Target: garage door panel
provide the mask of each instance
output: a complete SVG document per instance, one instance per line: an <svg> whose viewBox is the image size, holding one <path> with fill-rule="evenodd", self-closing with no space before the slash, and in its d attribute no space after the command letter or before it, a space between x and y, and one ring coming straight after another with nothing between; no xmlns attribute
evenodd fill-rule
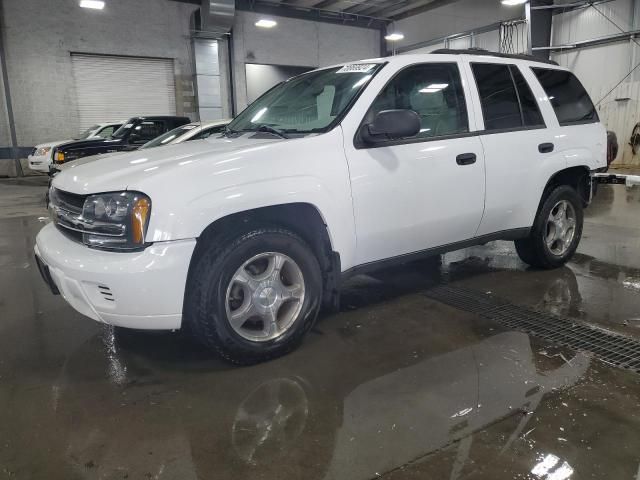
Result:
<svg viewBox="0 0 640 480"><path fill-rule="evenodd" d="M138 115L176 115L174 66L172 59L158 59L77 54L72 54L73 73L75 82L80 131L102 121L122 120Z"/></svg>

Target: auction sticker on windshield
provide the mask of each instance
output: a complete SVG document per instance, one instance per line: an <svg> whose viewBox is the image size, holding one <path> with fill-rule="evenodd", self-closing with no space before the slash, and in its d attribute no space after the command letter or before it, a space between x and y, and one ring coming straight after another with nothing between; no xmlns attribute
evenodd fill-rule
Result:
<svg viewBox="0 0 640 480"><path fill-rule="evenodd" d="M339 70L335 73L364 73L368 72L374 68L378 64L372 63L374 64L364 64L358 63L360 64L353 64L345 65Z"/></svg>

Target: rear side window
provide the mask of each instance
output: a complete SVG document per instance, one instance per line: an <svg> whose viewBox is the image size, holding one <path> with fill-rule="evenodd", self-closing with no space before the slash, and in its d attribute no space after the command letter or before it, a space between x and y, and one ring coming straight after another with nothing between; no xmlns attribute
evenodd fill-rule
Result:
<svg viewBox="0 0 640 480"><path fill-rule="evenodd" d="M533 67L532 70L540 82L556 114L560 125L566 125L598 122L599 120L596 110L587 92L577 78L570 72L566 71Z"/></svg>
<svg viewBox="0 0 640 480"><path fill-rule="evenodd" d="M536 101L526 81L515 65L473 63L472 68L480 98L485 126L485 130L491 131L529 127L544 127L544 122Z"/></svg>

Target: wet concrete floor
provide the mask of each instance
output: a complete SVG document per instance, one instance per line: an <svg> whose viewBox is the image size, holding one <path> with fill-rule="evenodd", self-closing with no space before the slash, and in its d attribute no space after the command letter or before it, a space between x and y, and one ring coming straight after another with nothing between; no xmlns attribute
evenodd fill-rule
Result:
<svg viewBox="0 0 640 480"><path fill-rule="evenodd" d="M640 338L640 191L604 186L587 213L584 238L574 261L556 271L530 271L518 259L510 243L498 242L445 255L441 262L423 262L352 279L344 292L342 313L323 316L300 350L273 362L241 369L222 363L179 333L144 333L109 329L81 316L47 290L32 261L32 245L46 213L42 206L44 178L0 181L0 479L394 479L640 479L640 375L605 366L587 352L564 350L427 298L422 293L441 281L498 295L517 304L568 317Z"/></svg>

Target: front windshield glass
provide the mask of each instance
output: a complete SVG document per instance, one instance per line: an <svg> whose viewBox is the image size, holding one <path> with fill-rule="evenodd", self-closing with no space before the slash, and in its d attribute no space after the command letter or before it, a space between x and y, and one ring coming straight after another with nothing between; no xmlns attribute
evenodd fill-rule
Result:
<svg viewBox="0 0 640 480"><path fill-rule="evenodd" d="M89 138L92 134L93 132L99 128L99 125L94 125L83 131L77 138L76 136L76 140L81 140Z"/></svg>
<svg viewBox="0 0 640 480"><path fill-rule="evenodd" d="M111 137L114 138L121 138L127 135L131 128L138 123L139 123L139 119L132 118L115 131Z"/></svg>
<svg viewBox="0 0 640 480"><path fill-rule="evenodd" d="M278 85L259 98L233 120L228 127L227 131L256 131L270 127L284 133L308 133L325 131L332 126L333 121L345 112L360 92L383 65L375 63L361 63L309 72L292 78Z"/></svg>
<svg viewBox="0 0 640 480"><path fill-rule="evenodd" d="M193 129L199 126L196 124L186 124L188 125L183 125L172 130L151 140L139 148L142 149L151 148L155 147L165 145L182 136L186 134Z"/></svg>

